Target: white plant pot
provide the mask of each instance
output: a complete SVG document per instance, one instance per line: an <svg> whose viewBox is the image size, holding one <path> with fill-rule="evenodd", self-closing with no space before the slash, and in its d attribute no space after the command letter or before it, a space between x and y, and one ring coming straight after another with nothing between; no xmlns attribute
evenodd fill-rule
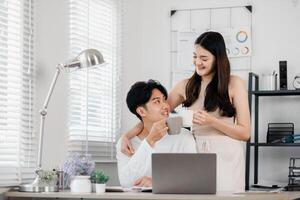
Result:
<svg viewBox="0 0 300 200"><path fill-rule="evenodd" d="M71 192L78 193L90 193L92 188L90 178L90 176L74 176L71 181L70 186Z"/></svg>
<svg viewBox="0 0 300 200"><path fill-rule="evenodd" d="M105 193L106 185L107 184L95 184L95 189L96 193L99 193L97 194L101 193Z"/></svg>

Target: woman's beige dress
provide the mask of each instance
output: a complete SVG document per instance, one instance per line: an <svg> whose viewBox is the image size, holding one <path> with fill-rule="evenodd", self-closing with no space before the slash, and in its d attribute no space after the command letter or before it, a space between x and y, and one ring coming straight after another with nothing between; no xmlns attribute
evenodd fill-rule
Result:
<svg viewBox="0 0 300 200"><path fill-rule="evenodd" d="M245 184L245 142L240 141L232 138L219 131L212 127L207 125L202 125L202 126L194 124L192 128L193 133L196 141L197 147L197 151L200 153L217 153L217 191L222 191L239 192L244 190ZM202 86L201 92L198 99L188 109L194 110L203 109L204 101L204 93L206 86ZM209 113L222 120L228 123L234 123L234 118L224 117L220 116L218 108L216 111Z"/></svg>

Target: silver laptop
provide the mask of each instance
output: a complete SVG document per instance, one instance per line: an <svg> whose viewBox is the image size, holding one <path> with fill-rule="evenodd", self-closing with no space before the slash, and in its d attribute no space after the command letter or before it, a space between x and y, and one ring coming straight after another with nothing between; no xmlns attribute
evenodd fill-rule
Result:
<svg viewBox="0 0 300 200"><path fill-rule="evenodd" d="M152 156L152 193L179 194L216 194L216 154L208 153L197 153L192 154L188 153L153 153Z"/></svg>

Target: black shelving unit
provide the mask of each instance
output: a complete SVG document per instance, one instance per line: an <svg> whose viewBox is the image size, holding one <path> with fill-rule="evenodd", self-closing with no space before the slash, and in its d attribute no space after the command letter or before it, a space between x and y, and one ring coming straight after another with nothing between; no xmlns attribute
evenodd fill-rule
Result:
<svg viewBox="0 0 300 200"><path fill-rule="evenodd" d="M246 151L246 160L245 189L249 191L249 186L250 164L250 151L252 146L254 149L254 184L258 184L258 165L259 147L300 147L300 143L294 143L276 144L264 143L260 143L258 139L259 115L258 116L259 108L259 97L268 96L295 96L300 95L300 90L283 90L265 91L259 90L259 76L253 73L249 73L248 92L248 96L250 112L252 115L252 101L254 96L254 123L254 134L254 138L249 140L248 142L247 140ZM253 140L254 139L254 141L250 141Z"/></svg>
<svg viewBox="0 0 300 200"><path fill-rule="evenodd" d="M287 187L286 186L287 191L293 191L298 190L299 192L300 186L300 181L299 183L300 173L300 168L299 164L300 158L295 157L291 157L293 158L290 158L289 167L289 179Z"/></svg>

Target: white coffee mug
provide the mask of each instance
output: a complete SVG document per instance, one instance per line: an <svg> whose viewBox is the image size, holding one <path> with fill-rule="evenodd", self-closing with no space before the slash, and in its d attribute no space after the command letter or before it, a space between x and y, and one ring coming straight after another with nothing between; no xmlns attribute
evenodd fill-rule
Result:
<svg viewBox="0 0 300 200"><path fill-rule="evenodd" d="M179 112L179 115L182 117L183 121L183 127L192 127L193 123L192 120L193 122L193 111L191 110L186 110L188 109L184 110L183 110Z"/></svg>

